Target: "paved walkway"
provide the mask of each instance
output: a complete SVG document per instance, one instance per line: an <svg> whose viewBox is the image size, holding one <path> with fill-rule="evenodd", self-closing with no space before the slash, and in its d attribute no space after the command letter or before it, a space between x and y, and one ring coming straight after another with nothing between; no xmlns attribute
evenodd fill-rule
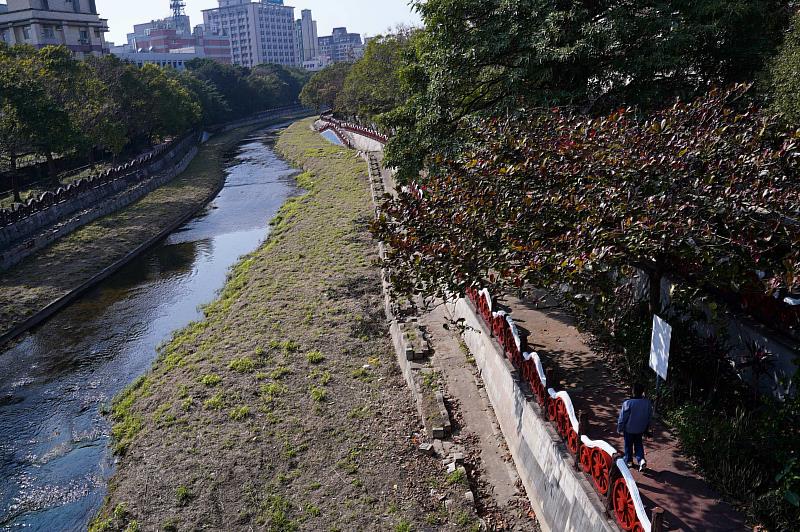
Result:
<svg viewBox="0 0 800 532"><path fill-rule="evenodd" d="M507 297L499 303L512 317L522 333L528 336L528 346L539 354L545 367L553 370L554 389L568 391L573 401L576 411L590 411L589 438L604 439L621 451L623 447L622 437L616 434L616 424L619 408L629 394L618 386L619 379L612 373L602 357L591 350L585 337L576 328L572 319L546 300L540 300L539 307L532 301ZM691 463L680 451L676 437L659 421L653 427L654 438L644 440L648 469L644 474L633 472L649 514L654 507L659 506L665 510L666 530L716 531L747 530L744 517L730 505L724 502L694 470Z"/></svg>

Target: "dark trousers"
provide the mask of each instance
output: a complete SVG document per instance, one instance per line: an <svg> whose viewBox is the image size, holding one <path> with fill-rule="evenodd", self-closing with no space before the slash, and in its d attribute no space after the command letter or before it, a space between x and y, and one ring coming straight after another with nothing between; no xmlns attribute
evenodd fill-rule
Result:
<svg viewBox="0 0 800 532"><path fill-rule="evenodd" d="M636 434L625 432L624 435L624 444L625 452L624 459L626 463L631 463L634 449L637 460L640 464L644 457L643 434Z"/></svg>

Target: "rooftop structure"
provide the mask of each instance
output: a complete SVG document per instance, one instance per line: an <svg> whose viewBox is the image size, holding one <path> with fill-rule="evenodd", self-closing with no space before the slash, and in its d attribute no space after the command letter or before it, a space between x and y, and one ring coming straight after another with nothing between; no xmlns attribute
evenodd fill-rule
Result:
<svg viewBox="0 0 800 532"><path fill-rule="evenodd" d="M176 53L179 49L184 53L189 50L197 57L207 57L225 63L231 63L231 42L228 36L207 32L204 25L199 25L192 31L189 17L185 15L183 10L185 3L181 1L170 1L172 16L166 18L135 25L133 33L128 34L128 47L117 47L112 52L121 57L130 54L163 54ZM159 56L158 61L146 61L158 64L161 59Z"/></svg>
<svg viewBox="0 0 800 532"><path fill-rule="evenodd" d="M320 54L318 35L317 22L313 20L311 10L302 10L300 19L296 21L298 35L298 39L300 51L300 58L303 63L316 60Z"/></svg>

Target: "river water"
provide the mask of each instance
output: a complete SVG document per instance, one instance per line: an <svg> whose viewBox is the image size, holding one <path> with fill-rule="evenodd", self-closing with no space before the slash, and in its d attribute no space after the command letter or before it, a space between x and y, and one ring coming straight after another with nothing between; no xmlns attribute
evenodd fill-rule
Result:
<svg viewBox="0 0 800 532"><path fill-rule="evenodd" d="M205 211L29 335L13 348L0 354L0 530L82 531L102 503L108 478L113 471L113 458L109 451L109 423L101 412L116 394L150 368L156 356L156 348L176 330L201 317L198 307L213 300L225 281L227 272L240 256L256 249L269 233L268 222L294 190L294 170L273 152L275 129L263 131L244 141L228 164L226 186Z"/></svg>

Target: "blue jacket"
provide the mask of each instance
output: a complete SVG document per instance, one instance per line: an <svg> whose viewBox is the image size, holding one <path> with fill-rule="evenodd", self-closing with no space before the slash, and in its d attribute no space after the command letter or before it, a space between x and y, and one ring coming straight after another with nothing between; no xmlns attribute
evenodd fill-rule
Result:
<svg viewBox="0 0 800 532"><path fill-rule="evenodd" d="M642 398L633 398L624 402L619 416L617 429L618 433L642 434L648 431L651 420L653 411L652 403L648 399Z"/></svg>

